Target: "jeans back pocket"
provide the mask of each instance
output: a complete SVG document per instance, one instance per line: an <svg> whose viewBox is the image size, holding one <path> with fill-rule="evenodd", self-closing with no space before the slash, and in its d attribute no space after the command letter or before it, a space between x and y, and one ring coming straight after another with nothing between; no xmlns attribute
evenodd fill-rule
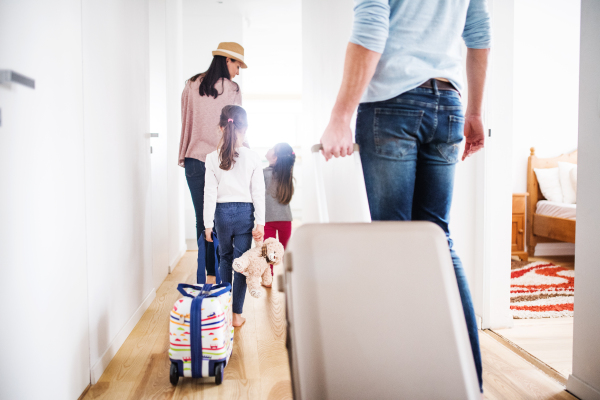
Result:
<svg viewBox="0 0 600 400"><path fill-rule="evenodd" d="M408 159L412 157L416 158L417 148L418 133L425 110L412 110L388 108L375 108L374 113L374 127L373 131L376 153L394 159Z"/></svg>
<svg viewBox="0 0 600 400"><path fill-rule="evenodd" d="M445 143L440 143L436 144L436 147L444 159L449 163L453 164L458 162L459 156L460 144L464 137L464 127L465 121L464 117L455 115L448 115L448 131Z"/></svg>

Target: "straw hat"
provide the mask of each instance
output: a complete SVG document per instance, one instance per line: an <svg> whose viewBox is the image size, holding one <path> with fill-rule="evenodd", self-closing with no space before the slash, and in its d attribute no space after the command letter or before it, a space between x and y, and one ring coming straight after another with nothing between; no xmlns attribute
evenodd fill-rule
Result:
<svg viewBox="0 0 600 400"><path fill-rule="evenodd" d="M244 48L237 43L233 42L220 42L216 51L215 49L212 53L213 56L218 56L216 55L227 57L238 61L242 63L242 68L247 68L247 66L244 62Z"/></svg>

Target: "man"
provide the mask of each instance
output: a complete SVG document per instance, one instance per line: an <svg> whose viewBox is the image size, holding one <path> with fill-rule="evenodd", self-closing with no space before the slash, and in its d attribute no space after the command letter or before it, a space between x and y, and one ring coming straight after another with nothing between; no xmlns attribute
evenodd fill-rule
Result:
<svg viewBox="0 0 600 400"><path fill-rule="evenodd" d="M325 159L353 154L350 120L357 106L356 141L360 146L365 180L372 220L426 220L438 224L446 233L457 279L479 382L482 391L482 369L476 322L470 292L460 259L453 250L448 226L454 179L455 165L458 161L459 144L466 138L462 160L484 147L484 133L482 119L482 106L488 55L491 41L489 16L486 0L356 0L353 32L347 48L343 80L329 123L321 139ZM464 116L460 98L462 76L461 35L467 47L468 106Z"/></svg>

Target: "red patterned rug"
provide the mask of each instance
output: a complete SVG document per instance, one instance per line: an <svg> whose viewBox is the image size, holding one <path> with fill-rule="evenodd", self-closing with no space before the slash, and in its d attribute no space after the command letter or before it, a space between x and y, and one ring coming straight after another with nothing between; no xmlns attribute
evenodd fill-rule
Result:
<svg viewBox="0 0 600 400"><path fill-rule="evenodd" d="M511 312L514 318L521 319L546 318L573 317L574 291L574 271L554 264L542 262L535 262L511 270Z"/></svg>

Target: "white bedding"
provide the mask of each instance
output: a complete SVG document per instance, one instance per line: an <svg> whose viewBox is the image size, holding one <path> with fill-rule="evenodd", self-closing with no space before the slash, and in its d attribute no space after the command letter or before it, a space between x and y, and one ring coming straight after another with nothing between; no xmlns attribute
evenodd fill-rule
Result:
<svg viewBox="0 0 600 400"><path fill-rule="evenodd" d="M569 204L542 200L537 203L536 214L575 220L576 218L576 204Z"/></svg>

